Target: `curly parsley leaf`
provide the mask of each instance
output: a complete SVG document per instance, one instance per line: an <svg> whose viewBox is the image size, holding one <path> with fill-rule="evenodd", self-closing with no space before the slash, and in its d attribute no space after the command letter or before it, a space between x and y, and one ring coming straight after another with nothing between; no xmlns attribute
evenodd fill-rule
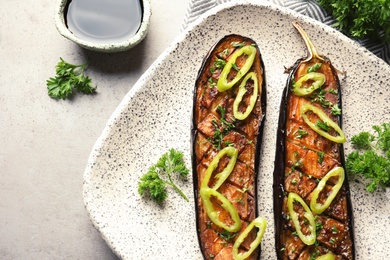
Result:
<svg viewBox="0 0 390 260"><path fill-rule="evenodd" d="M159 203L163 201L167 198L168 194L165 188L166 187L166 183L159 176L157 170L155 166L151 166L153 167L150 167L147 173L143 175L140 179L141 181L139 182L138 191L140 195L142 195L148 192L149 192L150 196L157 202L159 202Z"/></svg>
<svg viewBox="0 0 390 260"><path fill-rule="evenodd" d="M390 5L388 0L377 0L373 1L361 0L317 0L322 7L333 16L336 22L335 26L349 36L360 39L366 38L375 39L380 39L385 42L390 42Z"/></svg>
<svg viewBox="0 0 390 260"><path fill-rule="evenodd" d="M185 164L183 159L184 155L183 153L174 149L170 149L168 152L162 155L155 165L153 165L149 168L148 172L141 177L138 183L138 192L141 196L149 194L152 199L159 203L163 202L167 198L168 194L166 189L166 185L173 187L186 201L190 201L187 197L173 181L172 176L174 174L179 174L182 178L187 177L189 171ZM162 178L163 175L165 179Z"/></svg>
<svg viewBox="0 0 390 260"><path fill-rule="evenodd" d="M53 98L58 99L64 99L68 98L73 94L74 90L86 94L91 94L96 91L96 86L93 86L91 78L85 75L87 64L83 64L79 65L71 64L60 58L60 62L56 66L56 76L49 78L46 83L48 91L48 95Z"/></svg>
<svg viewBox="0 0 390 260"><path fill-rule="evenodd" d="M373 126L373 128L376 133L372 134L368 132L362 132L352 137L351 141L354 147L359 150L354 151L347 156L346 167L349 174L361 175L370 180L366 187L369 192L375 192L380 187L383 189L390 186L390 122L385 124Z"/></svg>

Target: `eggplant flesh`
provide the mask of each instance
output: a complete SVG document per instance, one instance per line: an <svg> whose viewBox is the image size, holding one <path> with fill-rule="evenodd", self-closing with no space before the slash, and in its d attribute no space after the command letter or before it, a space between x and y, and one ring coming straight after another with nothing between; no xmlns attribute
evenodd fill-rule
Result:
<svg viewBox="0 0 390 260"><path fill-rule="evenodd" d="M300 109L303 104L310 104L318 108L326 114L330 119L341 127L341 115L332 115L332 108L336 103L341 110L341 91L338 76L329 59L319 55L304 31L297 23L293 23L295 27L303 38L308 49L308 56L297 61L291 69L282 97L279 120L278 124L273 187L275 230L275 247L278 259L315 259L321 255L332 254L335 259L355 259L355 253L352 209L347 175L333 202L321 214L312 213L315 221L315 244L305 243L297 233L297 228L292 220L288 205L288 197L290 193L298 194L308 206L315 190L320 181L328 172L337 167L345 168L343 149L342 143L336 143L320 135L315 131L303 120ZM325 83L319 88L308 95L300 96L293 91L297 81L317 66L316 72L325 74ZM303 216L305 211L299 203L294 203L294 210L298 215L300 226L298 227L304 235L310 235L308 220ZM338 180L337 176L329 179L319 195L317 201L323 204ZM312 113L309 117L318 122L318 118Z"/></svg>
<svg viewBox="0 0 390 260"><path fill-rule="evenodd" d="M253 219L257 218L257 180L261 142L266 106L266 87L263 61L258 47L252 39L234 34L223 37L212 47L204 59L198 74L195 84L193 107L192 130L192 166L193 170L197 233L200 246L204 259L233 259L233 245L237 238ZM205 206L200 195L200 189L207 169L215 156L226 147L235 147L238 152L237 160L231 173L217 190L221 194L228 199L237 211L241 222L241 228L236 232L229 232L212 222L206 212ZM258 94L251 113L244 120L239 120L234 117L233 106L240 85L245 75L230 89L220 92L217 87L217 82L221 74L223 65L232 57L234 53L243 47L248 45L256 47L256 54L252 65L247 73L255 72L258 83ZM232 223L232 218L226 210L222 208L221 201L213 197L211 202L220 219L228 225ZM248 80L245 85L247 91L237 109L243 113L250 103L250 96L254 93L253 80ZM231 159L227 156L223 156L211 176L208 186L212 187L217 180L216 174L222 171ZM256 229L253 229L239 247L238 252L245 252L250 248L250 244L256 238ZM243 67L249 55L240 55L233 64L239 69ZM260 245L253 252L248 259L258 259L260 255ZM232 68L227 77L228 81L235 77L239 71Z"/></svg>

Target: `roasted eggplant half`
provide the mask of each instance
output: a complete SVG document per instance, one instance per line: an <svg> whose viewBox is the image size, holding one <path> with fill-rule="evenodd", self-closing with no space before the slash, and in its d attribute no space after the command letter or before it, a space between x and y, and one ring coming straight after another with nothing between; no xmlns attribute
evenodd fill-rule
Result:
<svg viewBox="0 0 390 260"><path fill-rule="evenodd" d="M260 252L260 243L266 227L267 222L264 218L258 217L257 200L257 178L259 167L260 151L266 105L266 87L263 63L259 48L252 39L238 35L232 34L224 37L214 45L204 59L198 74L195 85L194 95L192 129L192 162L194 181L194 191L198 237L201 250L205 259L258 259Z"/></svg>
<svg viewBox="0 0 390 260"><path fill-rule="evenodd" d="M328 58L320 56L305 32L297 22L292 23L303 38L308 50L307 58L299 59L291 69L282 97L278 126L273 186L275 231L275 246L278 259L354 259L355 255L353 229L353 218L349 187L345 171L343 145L346 139L341 127L341 92L338 74Z"/></svg>

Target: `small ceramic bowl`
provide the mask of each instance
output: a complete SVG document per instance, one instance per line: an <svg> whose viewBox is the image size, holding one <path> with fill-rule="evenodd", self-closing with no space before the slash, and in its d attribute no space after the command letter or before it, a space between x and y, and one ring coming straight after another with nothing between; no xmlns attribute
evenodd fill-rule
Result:
<svg viewBox="0 0 390 260"><path fill-rule="evenodd" d="M83 48L95 51L102 52L118 52L125 51L135 46L143 40L148 32L151 14L151 5L150 0L140 0L142 7L142 20L139 28L136 34L127 39L123 40L118 40L118 42L103 43L95 42L92 40L86 40L76 36L68 27L66 23L66 17L65 19L68 3L72 0L57 0L56 8L55 13L55 24L60 34L66 38L76 43Z"/></svg>

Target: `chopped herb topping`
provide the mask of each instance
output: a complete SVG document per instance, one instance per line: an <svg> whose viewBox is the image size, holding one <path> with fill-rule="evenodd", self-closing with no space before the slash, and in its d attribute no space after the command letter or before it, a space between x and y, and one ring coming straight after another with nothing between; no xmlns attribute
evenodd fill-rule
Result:
<svg viewBox="0 0 390 260"><path fill-rule="evenodd" d="M213 138L214 139L209 141L214 144L213 145L219 149L221 149L221 146L223 142L223 139L229 131L235 127L233 123L228 122L226 119L226 111L222 106L218 106L217 109L221 116L220 122L221 120L221 125L219 125L217 121L213 118L212 123L215 129L213 137ZM230 142L228 140L225 144Z"/></svg>
<svg viewBox="0 0 390 260"><path fill-rule="evenodd" d="M320 68L322 64L320 63L316 63L316 64L308 68L307 72L310 73L311 72L315 72Z"/></svg>
<svg viewBox="0 0 390 260"><path fill-rule="evenodd" d="M221 106L220 105L217 107L217 111L220 113L221 117L222 126L223 128L227 128L227 130L230 130L235 127L233 123L229 123L226 119L226 109L225 109Z"/></svg>
<svg viewBox="0 0 390 260"><path fill-rule="evenodd" d="M236 233L230 233L229 231L225 230L221 232L220 231L219 236L222 238L227 241L231 240L233 238L238 234Z"/></svg>
<svg viewBox="0 0 390 260"><path fill-rule="evenodd" d="M219 56L224 57L226 57L229 53L229 49L224 49L219 55Z"/></svg>
<svg viewBox="0 0 390 260"><path fill-rule="evenodd" d="M320 90L314 93L311 100L314 103L319 103L322 107L331 109L331 114L334 115L341 115L341 110L338 106L338 104L334 104L325 98L326 91L324 89L320 89ZM338 91L334 89L329 89L328 92L334 94L338 95Z"/></svg>
<svg viewBox="0 0 390 260"><path fill-rule="evenodd" d="M337 226L333 226L332 229L332 234L337 234L338 232Z"/></svg>
<svg viewBox="0 0 390 260"><path fill-rule="evenodd" d="M314 103L318 103L322 105L321 106L325 108L330 107L333 105L330 101L325 99L325 97L326 91L324 89L320 89L320 90L315 92L312 96L312 100L310 100Z"/></svg>
<svg viewBox="0 0 390 260"><path fill-rule="evenodd" d="M333 89L331 88L327 91L331 94L337 95L338 94L338 90L337 89Z"/></svg>
<svg viewBox="0 0 390 260"><path fill-rule="evenodd" d="M233 42L230 44L234 47L238 47L241 48L241 47L245 46L245 42Z"/></svg>
<svg viewBox="0 0 390 260"><path fill-rule="evenodd" d="M321 151L318 151L317 153L319 157L318 160L319 163L322 164L324 157L324 155L325 153Z"/></svg>
<svg viewBox="0 0 390 260"><path fill-rule="evenodd" d="M323 228L323 227L322 223L316 221L315 224L316 222L316 233L319 233Z"/></svg>
<svg viewBox="0 0 390 260"><path fill-rule="evenodd" d="M307 131L302 129L298 129L296 133L297 133L296 136L296 138L301 139L307 135L308 135L308 132Z"/></svg>
<svg viewBox="0 0 390 260"><path fill-rule="evenodd" d="M320 120L319 119L316 123L316 126L320 128L326 132L328 132L330 129L330 125L329 127L327 123Z"/></svg>
<svg viewBox="0 0 390 260"><path fill-rule="evenodd" d="M226 61L222 59L216 59L214 62L214 67L218 69L222 69L226 64Z"/></svg>
<svg viewBox="0 0 390 260"><path fill-rule="evenodd" d="M234 144L229 140L228 140L224 142L225 146L233 146Z"/></svg>
<svg viewBox="0 0 390 260"><path fill-rule="evenodd" d="M211 88L215 87L217 83L214 81L212 77L211 76L208 80L209 86L209 88Z"/></svg>
<svg viewBox="0 0 390 260"><path fill-rule="evenodd" d="M233 69L237 71L241 70L240 69L237 65L233 63L232 66Z"/></svg>
<svg viewBox="0 0 390 260"><path fill-rule="evenodd" d="M338 106L337 104L336 104L332 106L331 109L331 114L334 115L341 115L341 110Z"/></svg>

